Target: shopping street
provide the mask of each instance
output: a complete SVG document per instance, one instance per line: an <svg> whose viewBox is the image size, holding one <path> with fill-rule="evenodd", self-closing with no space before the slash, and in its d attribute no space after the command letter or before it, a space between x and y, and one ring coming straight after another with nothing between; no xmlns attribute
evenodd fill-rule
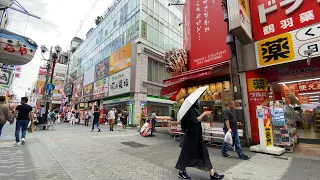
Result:
<svg viewBox="0 0 320 180"><path fill-rule="evenodd" d="M180 151L179 145L179 141L173 141L173 138L166 134L164 130L159 129L155 137L148 137L144 138L139 135L136 129L129 129L124 132L118 126L114 132L108 131L107 126L102 126L102 132L91 132L90 128L78 125L74 126L70 126L66 124L55 125L54 130L50 131L36 131L27 135L27 143L23 146L14 146L14 125L6 125L0 141L0 179L13 180L34 180L32 179L42 180L57 179L55 180L71 179L76 180L113 179L117 179L159 180L164 179L169 180L178 179L177 172L174 167ZM225 174L227 180L238 179L248 179L252 180L263 179L274 180L278 179L285 180L305 179L314 180L319 179L320 165L320 155L316 156L294 153L287 153L279 157L262 154L257 154L245 151L252 158L248 161L237 160L235 152L230 152L233 158L225 158L220 155L220 149L216 147L210 147L208 148L213 166L217 171ZM187 170L193 179L203 180L208 179L208 173L191 168Z"/></svg>

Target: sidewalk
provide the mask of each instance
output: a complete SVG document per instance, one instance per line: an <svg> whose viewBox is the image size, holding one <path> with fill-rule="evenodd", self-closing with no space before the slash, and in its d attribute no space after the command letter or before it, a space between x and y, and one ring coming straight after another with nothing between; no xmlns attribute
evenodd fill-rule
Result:
<svg viewBox="0 0 320 180"><path fill-rule="evenodd" d="M69 126L69 124L60 124L54 126L54 130L50 131L37 131L27 135L27 142L24 146L14 147L14 138L13 134L14 126L5 125L3 135L0 140L0 179L47 179L54 179L61 180L65 179L82 180L98 179L117 180L124 179L151 180L173 180L177 179L177 172L174 167L180 152L179 142L174 140L169 135L156 133L156 137L141 137L135 128L131 128L123 132L119 126L115 127L115 132L110 132L107 125L101 127L101 132L91 132L91 127L87 127L79 125L73 126ZM281 180L319 179L320 165L320 160L315 160L310 156L304 156L304 158L298 158L293 154L288 154L278 157L271 156L263 154L257 154L246 151L246 153L252 157L249 161L243 161L236 158L235 152L230 152L233 158L225 158L220 155L220 148L212 147L208 148L212 163L216 170L226 175L226 180L240 179L257 180ZM204 180L208 180L208 173L189 167L188 172L193 179Z"/></svg>

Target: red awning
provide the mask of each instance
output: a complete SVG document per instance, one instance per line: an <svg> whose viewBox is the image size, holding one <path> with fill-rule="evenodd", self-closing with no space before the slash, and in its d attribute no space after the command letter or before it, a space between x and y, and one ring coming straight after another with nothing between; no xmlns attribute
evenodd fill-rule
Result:
<svg viewBox="0 0 320 180"><path fill-rule="evenodd" d="M205 76L211 75L213 73L213 69L228 65L229 63L229 61L225 61L217 64L200 69L192 70L193 71L188 71L180 75L176 76L173 77L163 81L163 84L167 84L171 83L184 81L189 79L193 79Z"/></svg>
<svg viewBox="0 0 320 180"><path fill-rule="evenodd" d="M221 63L210 66L205 68L193 70L194 71L189 71L185 73L178 76L173 77L169 79L163 81L164 84L167 84L177 82L174 84L172 84L166 87L163 87L161 90L161 96L168 96L173 95L173 94L178 92L181 88L185 86L185 81L203 77L210 77L216 74L216 72L218 77L219 75L220 77L221 73L217 73L216 69L217 70L220 70L220 68L224 68L229 64L229 60L225 62Z"/></svg>

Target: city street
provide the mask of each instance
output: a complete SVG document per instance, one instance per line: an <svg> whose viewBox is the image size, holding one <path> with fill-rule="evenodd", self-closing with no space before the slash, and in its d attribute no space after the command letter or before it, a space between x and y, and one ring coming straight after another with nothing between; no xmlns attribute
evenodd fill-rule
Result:
<svg viewBox="0 0 320 180"><path fill-rule="evenodd" d="M37 131L27 134L27 143L23 146L14 146L14 125L4 125L3 135L0 140L0 179L7 180L31 180L36 179L41 180L48 179L65 180L63 179L84 180L104 179L157 180L165 179L168 180L178 179L177 172L174 167L180 151L179 142L174 140L169 135L157 132L155 137L141 137L136 129L129 129L124 132L117 126L114 132L108 131L108 126L102 126L101 132L91 132L90 127L86 127L78 125L74 126L69 126L69 124L63 124L55 125L53 131ZM280 179L287 180L293 180L306 179L313 180L320 179L320 161L319 156L312 156L293 154L286 154L278 157L262 154L257 154L245 151L252 158L248 161L243 161L236 158L235 152L230 152L233 158L223 158L220 154L220 149L216 147L209 147L210 157L214 167L217 171L226 174L226 179L259 180L265 179L272 180ZM193 179L204 180L209 179L208 173L201 171L189 167L188 172Z"/></svg>

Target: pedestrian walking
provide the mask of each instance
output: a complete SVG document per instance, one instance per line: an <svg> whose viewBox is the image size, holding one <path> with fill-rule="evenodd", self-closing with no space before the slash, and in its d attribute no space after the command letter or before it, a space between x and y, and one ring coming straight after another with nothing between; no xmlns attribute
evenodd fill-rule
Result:
<svg viewBox="0 0 320 180"><path fill-rule="evenodd" d="M108 118L110 129L110 131L115 131L113 129L116 116L117 110L113 107L108 113Z"/></svg>
<svg viewBox="0 0 320 180"><path fill-rule="evenodd" d="M99 108L95 108L95 110L93 114L93 119L92 128L91 132L92 131L94 130L94 126L96 125L98 130L98 132L100 132L99 123L100 113L98 109Z"/></svg>
<svg viewBox="0 0 320 180"><path fill-rule="evenodd" d="M157 116L155 111L154 110L151 116L152 130L152 132L155 132L155 128L156 120Z"/></svg>
<svg viewBox="0 0 320 180"><path fill-rule="evenodd" d="M78 115L80 115L78 110L76 110L75 115L75 120L76 118L75 122L76 124L80 124L80 118L79 120L80 116Z"/></svg>
<svg viewBox="0 0 320 180"><path fill-rule="evenodd" d="M124 110L122 113L120 118L122 123L122 126L123 132L126 128L128 116L127 110Z"/></svg>
<svg viewBox="0 0 320 180"><path fill-rule="evenodd" d="M28 97L22 97L21 100L21 105L19 105L16 107L16 111L18 114L16 124L15 135L16 141L16 145L19 145L20 143L20 129L22 132L21 142L23 145L26 141L26 135L28 126L30 121L33 121L33 116L32 107L26 103L28 102Z"/></svg>
<svg viewBox="0 0 320 180"><path fill-rule="evenodd" d="M0 96L0 137L1 137L3 126L6 124L7 120L8 120L12 121L9 123L11 123L12 125L13 121L10 120L12 120L13 120L13 117L11 116L11 112L8 106L8 105L5 104L6 98L4 96Z"/></svg>
<svg viewBox="0 0 320 180"><path fill-rule="evenodd" d="M89 112L87 111L85 111L85 126L88 126L89 124Z"/></svg>
<svg viewBox="0 0 320 180"><path fill-rule="evenodd" d="M72 111L71 116L71 121L70 119L71 126L74 126L76 121L75 113L76 112Z"/></svg>
<svg viewBox="0 0 320 180"><path fill-rule="evenodd" d="M140 117L140 130L142 127L146 122L146 115L144 110L142 107Z"/></svg>
<svg viewBox="0 0 320 180"><path fill-rule="evenodd" d="M241 147L240 140L238 132L238 125L242 124L241 123L237 121L235 113L235 103L232 101L231 101L227 103L227 109L223 111L224 127L223 129L225 134L229 131L231 133L234 145L237 153L240 159L247 160L250 158L250 157L244 154L242 149ZM222 149L222 156L227 157L231 157L227 152L227 150L228 144L225 142L223 142Z"/></svg>
<svg viewBox="0 0 320 180"><path fill-rule="evenodd" d="M72 114L69 110L67 113L67 121L70 122L71 122L71 116Z"/></svg>

